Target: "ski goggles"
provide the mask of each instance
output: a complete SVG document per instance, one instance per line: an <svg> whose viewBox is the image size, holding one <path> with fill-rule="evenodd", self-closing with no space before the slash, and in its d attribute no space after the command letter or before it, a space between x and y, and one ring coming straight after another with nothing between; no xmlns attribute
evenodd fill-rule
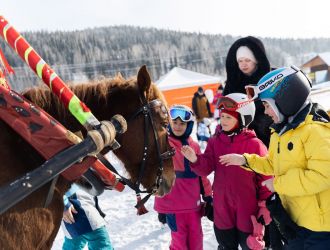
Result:
<svg viewBox="0 0 330 250"><path fill-rule="evenodd" d="M230 111L234 111L238 110L238 109L243 107L254 101L253 99L250 99L246 101L242 102L237 102L234 100L228 97L221 97L218 101L217 105L218 109L224 109Z"/></svg>
<svg viewBox="0 0 330 250"><path fill-rule="evenodd" d="M194 116L192 112L184 109L183 108L179 108L173 107L175 108L171 108L169 112L170 116L171 119L174 120L178 118L180 118L183 122L187 122L192 121L194 120Z"/></svg>
<svg viewBox="0 0 330 250"><path fill-rule="evenodd" d="M288 76L298 72L298 71L300 71L293 67L292 67L282 71L261 83L255 86L256 85L249 85L245 86L246 93L249 99L253 99L253 100L257 99L259 94L267 90L273 86L274 84Z"/></svg>

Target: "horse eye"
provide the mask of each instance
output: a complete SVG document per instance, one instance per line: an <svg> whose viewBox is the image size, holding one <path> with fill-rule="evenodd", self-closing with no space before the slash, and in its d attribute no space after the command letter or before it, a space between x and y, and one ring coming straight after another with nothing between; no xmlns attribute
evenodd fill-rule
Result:
<svg viewBox="0 0 330 250"><path fill-rule="evenodd" d="M168 122L165 121L161 123L161 126L166 129L168 126Z"/></svg>
<svg viewBox="0 0 330 250"><path fill-rule="evenodd" d="M167 114L167 109L163 104L161 107L161 111L165 114Z"/></svg>

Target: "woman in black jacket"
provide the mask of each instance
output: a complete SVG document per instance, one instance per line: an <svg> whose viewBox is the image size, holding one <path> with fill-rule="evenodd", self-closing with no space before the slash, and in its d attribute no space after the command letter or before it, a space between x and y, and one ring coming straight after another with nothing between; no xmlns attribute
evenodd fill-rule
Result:
<svg viewBox="0 0 330 250"><path fill-rule="evenodd" d="M228 52L226 60L226 66L227 78L223 96L232 93L245 93L245 85L256 85L261 78L263 76L271 70L270 64L265 51L264 45L259 39L252 36L241 38L234 42ZM261 101L256 101L256 113L254 121L249 125L256 133L258 138L262 140L268 148L270 136L270 130L269 128L272 123L272 119L264 114L264 108ZM255 68L251 68L254 64Z"/></svg>
<svg viewBox="0 0 330 250"><path fill-rule="evenodd" d="M224 90L223 95L227 95L231 93L246 93L245 88L246 85L257 85L258 81L266 74L272 70L268 59L265 50L263 43L257 38L252 36L248 36L239 39L233 43L228 52L226 60L226 66L227 78ZM256 109L255 120L248 126L255 131L258 138L268 147L270 138L270 125L273 123L271 118L264 114L264 107L260 100L255 101ZM266 227L266 233L265 237L266 245L271 245L272 250L280 250L284 249L279 231L278 231L273 222L271 222L269 226Z"/></svg>

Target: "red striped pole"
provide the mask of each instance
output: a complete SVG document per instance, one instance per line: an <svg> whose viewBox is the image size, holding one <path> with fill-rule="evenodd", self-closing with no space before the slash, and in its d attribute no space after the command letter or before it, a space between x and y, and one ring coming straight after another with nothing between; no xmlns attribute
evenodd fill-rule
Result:
<svg viewBox="0 0 330 250"><path fill-rule="evenodd" d="M72 92L64 82L54 71L38 54L26 40L16 31L14 27L10 25L6 19L2 16L0 16L0 34L4 39L29 66L38 76L51 90L62 102L69 110L72 114L83 126L89 130L91 128L96 128L100 123L97 119L91 112L89 108Z"/></svg>

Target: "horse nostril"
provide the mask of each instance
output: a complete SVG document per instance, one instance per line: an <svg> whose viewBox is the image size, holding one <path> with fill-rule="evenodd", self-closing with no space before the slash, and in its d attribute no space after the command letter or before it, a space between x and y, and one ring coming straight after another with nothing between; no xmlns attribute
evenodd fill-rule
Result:
<svg viewBox="0 0 330 250"><path fill-rule="evenodd" d="M166 180L164 180L159 187L157 192L156 195L161 197L170 192L172 186L173 185L169 186Z"/></svg>

